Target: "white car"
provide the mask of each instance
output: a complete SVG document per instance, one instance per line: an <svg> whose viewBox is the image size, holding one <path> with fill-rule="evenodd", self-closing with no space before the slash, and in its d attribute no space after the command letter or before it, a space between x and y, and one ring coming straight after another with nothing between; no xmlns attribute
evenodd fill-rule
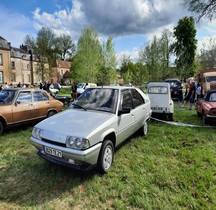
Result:
<svg viewBox="0 0 216 210"><path fill-rule="evenodd" d="M54 95L58 94L61 88L61 85L58 83L54 83L50 85L49 88L49 92Z"/></svg>
<svg viewBox="0 0 216 210"><path fill-rule="evenodd" d="M168 83L156 82L152 82L147 85L147 90L151 103L152 114L162 114L168 117L169 120L173 120L174 107L174 103L171 97L171 93L170 84Z"/></svg>
<svg viewBox="0 0 216 210"><path fill-rule="evenodd" d="M97 87L97 84L95 83L78 83L77 88L77 92L78 96L84 92L87 88L92 88Z"/></svg>
<svg viewBox="0 0 216 210"><path fill-rule="evenodd" d="M70 108L37 124L33 129L31 139L30 137L31 143L38 149L38 155L46 159L51 162L81 170L88 170L95 166L97 166L100 172L106 173L113 163L115 148L122 142L138 130L140 130L143 135L146 135L148 130L147 123L151 116L150 100L147 95L143 93L140 89L134 87L112 86L89 88L72 104Z"/></svg>

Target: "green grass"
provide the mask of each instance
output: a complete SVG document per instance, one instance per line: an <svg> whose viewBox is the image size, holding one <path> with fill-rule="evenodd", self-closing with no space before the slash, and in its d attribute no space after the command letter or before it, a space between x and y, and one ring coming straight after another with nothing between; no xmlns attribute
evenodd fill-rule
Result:
<svg viewBox="0 0 216 210"><path fill-rule="evenodd" d="M66 86L62 87L60 91L57 95L70 96L71 94L71 87L69 86Z"/></svg>
<svg viewBox="0 0 216 210"><path fill-rule="evenodd" d="M216 140L215 129L206 128L181 127L153 121L149 121L149 131L147 137L142 137L136 134L129 139L116 150L114 164L108 173L102 176L95 170L85 173L54 165L40 158L36 154L36 149L30 144L29 140L32 129L32 125L20 128L14 128L5 132L0 138L0 209L215 209L216 203ZM191 111L187 110L179 110L175 108L174 120L180 122L202 125L201 119L196 116L195 110Z"/></svg>

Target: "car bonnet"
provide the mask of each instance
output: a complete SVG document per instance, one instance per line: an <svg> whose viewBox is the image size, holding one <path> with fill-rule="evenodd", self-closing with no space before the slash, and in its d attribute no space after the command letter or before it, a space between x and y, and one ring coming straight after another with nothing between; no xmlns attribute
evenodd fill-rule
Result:
<svg viewBox="0 0 216 210"><path fill-rule="evenodd" d="M64 135L71 135L79 137L88 137L89 134L94 130L100 126L114 116L114 114L105 112L93 111L90 110L86 111L78 109L70 109L62 112L44 120L37 124L36 127L40 128L40 129L44 130L44 135L52 135L52 133L56 133Z"/></svg>

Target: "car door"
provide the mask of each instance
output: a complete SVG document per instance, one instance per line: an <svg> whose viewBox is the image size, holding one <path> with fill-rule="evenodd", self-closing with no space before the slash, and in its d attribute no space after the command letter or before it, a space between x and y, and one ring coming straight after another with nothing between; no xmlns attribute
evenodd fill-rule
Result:
<svg viewBox="0 0 216 210"><path fill-rule="evenodd" d="M142 127L144 120L148 118L148 111L146 106L147 106L144 99L139 92L135 89L131 89L130 91L132 96L133 109L131 111L132 115L133 114L135 122L134 121L134 126L135 130L137 130L141 127Z"/></svg>
<svg viewBox="0 0 216 210"><path fill-rule="evenodd" d="M18 94L14 105L12 109L13 115L13 121L16 122L20 122L27 121L33 119L34 119L34 108L32 100L32 94L31 90L21 90Z"/></svg>
<svg viewBox="0 0 216 210"><path fill-rule="evenodd" d="M39 91L34 91L33 94L34 103L35 111L35 118L43 118L47 116L48 111L50 108L50 102L49 98L46 94L45 92Z"/></svg>
<svg viewBox="0 0 216 210"><path fill-rule="evenodd" d="M132 98L130 93L128 89L126 89L121 91L121 94L120 99L121 97L119 109L129 109L131 110L130 113L122 114L118 117L118 140L117 144L121 143L124 140L128 137L133 134L134 130L135 121L135 117L132 110L133 106L132 105Z"/></svg>

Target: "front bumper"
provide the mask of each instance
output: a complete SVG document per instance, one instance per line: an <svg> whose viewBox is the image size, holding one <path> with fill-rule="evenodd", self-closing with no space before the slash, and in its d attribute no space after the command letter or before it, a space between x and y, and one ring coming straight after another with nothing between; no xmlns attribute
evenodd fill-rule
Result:
<svg viewBox="0 0 216 210"><path fill-rule="evenodd" d="M84 171L92 169L97 164L98 158L102 144L103 143L99 143L90 148L86 150L76 150L69 148L59 146L47 143L37 139L33 137L30 138L31 142L38 150L37 154L41 157L51 162L56 164L61 165L75 169L80 170L84 170ZM46 153L44 149L45 146L62 152L62 157L57 157Z"/></svg>

